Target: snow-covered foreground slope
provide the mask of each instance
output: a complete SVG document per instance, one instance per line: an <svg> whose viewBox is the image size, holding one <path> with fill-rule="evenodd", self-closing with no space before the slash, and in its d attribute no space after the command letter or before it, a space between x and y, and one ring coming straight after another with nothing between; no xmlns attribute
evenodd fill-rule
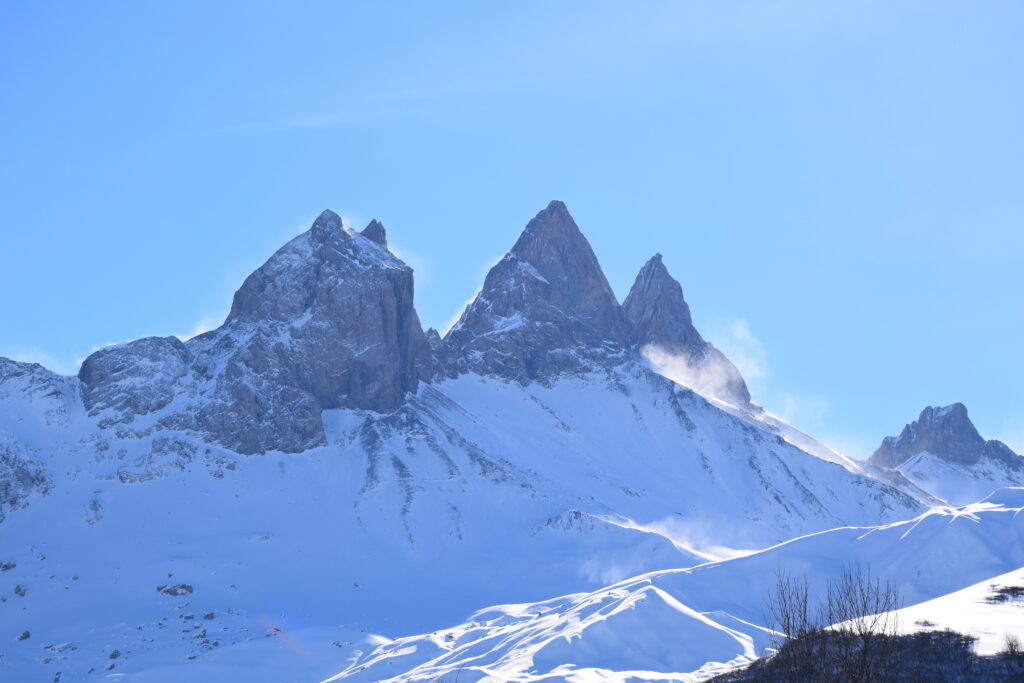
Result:
<svg viewBox="0 0 1024 683"><path fill-rule="evenodd" d="M811 600L850 562L869 567L875 575L893 581L907 604L920 603L981 581L987 583L1013 580L989 578L1024 566L1024 489L1006 489L984 502L960 508L937 507L910 521L870 528L842 528L802 537L748 556L684 569L648 573L593 592L572 595L536 603L497 606L476 612L466 623L415 637L395 639L365 654L331 680L360 681L502 680L517 681L556 680L581 681L699 680L744 663L763 652L769 641L762 626L765 603L779 570L810 578ZM977 585L965 592L905 610L905 618L934 614L956 628L984 629L993 607L973 621L955 622L955 609L982 596ZM1001 619L1010 607L999 609Z"/></svg>
<svg viewBox="0 0 1024 683"><path fill-rule="evenodd" d="M977 640L974 649L977 654L992 655L1005 649L1007 636L1014 636L1024 641L1024 567L990 578L958 591L900 610L898 616L901 630L905 632L940 629L950 629L975 636ZM1001 596L1000 589L1018 589L1017 595Z"/></svg>
<svg viewBox="0 0 1024 683"><path fill-rule="evenodd" d="M693 565L831 526L892 521L916 514L920 504L894 488L816 458L719 410L700 397L634 364L561 381L547 388L468 375L422 388L402 409L387 415L347 410L325 411L326 445L303 453L242 456L204 443L189 433L155 430L144 438L96 427L84 414L67 380L30 366L6 383L0 425L9 448L37 478L27 477L4 521L0 561L16 565L0 573L1 619L8 640L0 649L0 677L47 681L59 670L67 681L110 672L155 675L185 665L191 680L215 679L217 667L243 653L253 662L249 680L283 680L263 658L284 657L298 680L335 673L344 659L354 631L400 636L453 623L481 606L588 590L649 570Z"/></svg>

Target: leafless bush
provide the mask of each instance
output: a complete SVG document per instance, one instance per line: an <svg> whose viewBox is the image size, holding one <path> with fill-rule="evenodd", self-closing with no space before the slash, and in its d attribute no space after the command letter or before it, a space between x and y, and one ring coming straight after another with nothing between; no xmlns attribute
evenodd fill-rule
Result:
<svg viewBox="0 0 1024 683"><path fill-rule="evenodd" d="M782 571L777 571L775 590L767 599L767 619L777 667L784 680L861 681L878 681L895 663L894 637L899 633L895 611L902 607L898 593L891 583L872 577L869 569L848 565L840 576L828 583L823 597L812 605L807 579L794 577Z"/></svg>
<svg viewBox="0 0 1024 683"><path fill-rule="evenodd" d="M895 665L894 637L899 634L896 612L902 605L897 591L891 583L872 576L868 568L847 566L839 577L829 583L825 601L825 621L831 625L831 630L840 635L840 651L836 653L840 679L847 681L877 681Z"/></svg>

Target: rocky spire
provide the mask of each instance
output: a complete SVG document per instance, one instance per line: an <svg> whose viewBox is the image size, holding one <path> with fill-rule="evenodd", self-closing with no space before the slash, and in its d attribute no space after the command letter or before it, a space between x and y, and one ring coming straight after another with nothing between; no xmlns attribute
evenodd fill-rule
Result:
<svg viewBox="0 0 1024 683"><path fill-rule="evenodd" d="M553 201L530 221L510 251L488 272L481 291L446 337L447 345L461 355L464 369L524 381L545 380L559 373L583 371L610 355L621 354L629 342L628 324L589 244L578 228L562 202Z"/></svg>
<svg viewBox="0 0 1024 683"><path fill-rule="evenodd" d="M895 468L922 452L927 452L949 462L964 465L975 465L982 457L991 457L1016 468L1024 467L1024 461L1004 444L994 440L986 441L979 433L969 418L966 407L960 402L944 407L925 407L917 420L905 426L899 437L886 437L879 448L870 457L869 462L882 467Z"/></svg>
<svg viewBox="0 0 1024 683"><path fill-rule="evenodd" d="M655 344L687 349L697 352L702 351L706 343L693 326L690 309L684 298L681 286L668 272L659 253L650 258L638 274L630 291L623 304L623 310L633 329L634 339L640 345Z"/></svg>
<svg viewBox="0 0 1024 683"><path fill-rule="evenodd" d="M88 408L95 413L111 410L109 420L130 421L134 415L164 408L178 395L201 392L208 398L190 409L164 417L162 425L206 432L211 439L240 452L299 451L323 442L321 410L342 407L388 412L400 407L407 393L416 391L419 379L430 376L430 348L413 307L413 271L382 246L383 227L370 229L368 236L348 231L336 213L324 210L308 231L292 240L249 276L236 293L230 313L222 327L181 344L175 339L146 339L99 352L85 361L80 375Z"/></svg>
<svg viewBox="0 0 1024 683"><path fill-rule="evenodd" d="M380 223L377 219L373 219L363 230L361 234L372 241L383 246L387 246L386 231L382 223Z"/></svg>
<svg viewBox="0 0 1024 683"><path fill-rule="evenodd" d="M708 394L739 405L749 405L751 397L740 372L718 349L704 339L693 325L689 307L684 298L681 286L669 273L663 263L661 254L656 254L641 269L623 305L623 311L632 328L633 340L643 353L675 380L703 394Z"/></svg>

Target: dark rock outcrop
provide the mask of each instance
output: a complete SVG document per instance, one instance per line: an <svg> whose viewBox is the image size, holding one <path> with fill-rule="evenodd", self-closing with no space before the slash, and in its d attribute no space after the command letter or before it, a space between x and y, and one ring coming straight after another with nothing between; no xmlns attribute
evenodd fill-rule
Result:
<svg viewBox="0 0 1024 683"><path fill-rule="evenodd" d="M511 250L488 273L481 291L442 341L433 341L435 365L446 369L442 376L469 371L524 382L548 382L558 375L577 374L621 363L645 351L655 350L687 370L685 379L677 372L668 373L694 389L746 407L750 402L750 394L737 368L695 329L680 285L667 272L658 254L644 266L623 306L619 305L586 238L582 235L563 203L554 200L529 223Z"/></svg>
<svg viewBox="0 0 1024 683"><path fill-rule="evenodd" d="M374 242L382 246L387 246L386 231L383 225L378 220L374 219L363 229L360 234Z"/></svg>
<svg viewBox="0 0 1024 683"><path fill-rule="evenodd" d="M656 257L644 267L624 307L619 305L590 246L561 202L553 201L529 223L507 255L489 271L481 291L443 340L435 331L425 335L413 305L413 271L388 250L385 227L374 219L361 233L345 228L339 215L325 210L308 231L290 241L248 277L236 293L223 326L184 342L173 337L147 338L97 351L84 362L79 375L85 407L104 426L120 425L141 435L159 429L186 430L240 453L297 452L325 443L321 411L340 407L386 413L397 410L422 381L435 381L471 372L515 380L548 382L565 373L583 373L637 359L640 348L654 346L686 357L703 375L723 378L712 392L744 405L750 398L736 368L695 330L680 287ZM692 388L708 391L707 383Z"/></svg>
<svg viewBox="0 0 1024 683"><path fill-rule="evenodd" d="M458 374L458 365L451 349L435 328L430 328L425 332L430 354L431 379L455 378Z"/></svg>
<svg viewBox="0 0 1024 683"><path fill-rule="evenodd" d="M460 368L467 371L499 376L524 382L535 380L546 381L561 373L583 371L611 357L620 357L629 343L629 326L589 244L578 228L562 202L553 201L530 222L510 251L488 273L481 291L446 336L445 343L459 355Z"/></svg>
<svg viewBox="0 0 1024 683"><path fill-rule="evenodd" d="M656 254L641 269L623 305L623 311L632 328L633 341L641 350L661 360L671 362L677 373L687 376L677 378L695 390L741 405L750 404L750 395L742 376L736 367L716 348L704 339L693 325L689 307L685 300L681 286L669 273L664 265L660 254Z"/></svg>
<svg viewBox="0 0 1024 683"><path fill-rule="evenodd" d="M966 407L959 402L945 407L926 407L915 422L906 425L898 437L887 437L869 459L870 463L882 467L895 468L917 455L925 451L948 462L969 466L977 464L982 458L991 458L1006 466L1024 470L1024 460L1003 443L995 440L986 440L980 435L968 416Z"/></svg>
<svg viewBox="0 0 1024 683"><path fill-rule="evenodd" d="M45 495L52 489L53 483L49 476L44 463L37 459L33 459L22 444L0 436L0 523L4 520L9 512L25 507L32 495Z"/></svg>
<svg viewBox="0 0 1024 683"><path fill-rule="evenodd" d="M179 389L180 380L189 372L191 356L184 343L174 336L168 337L149 337L118 345L102 348L87 357L80 368L79 377L81 381L83 402L90 415L95 416L106 410L112 411L104 422L129 422L136 416L149 414L165 407L173 400Z"/></svg>
<svg viewBox="0 0 1024 683"><path fill-rule="evenodd" d="M387 250L384 227L374 220L362 234L346 230L339 215L325 210L308 231L290 241L246 279L234 298L230 314L221 327L183 343L175 338L150 338L98 351L86 360L79 374L87 407L93 415L108 411L115 422L132 422L135 417L165 410L154 426L160 428L197 430L215 442L244 454L276 450L295 452L323 443L322 409L343 408L393 412L431 371L430 347L413 308L413 271Z"/></svg>
<svg viewBox="0 0 1024 683"><path fill-rule="evenodd" d="M227 322L212 336L245 341L229 353L226 375L252 375L311 394L322 408L350 407L385 412L399 408L406 393L417 389L417 353L428 346L413 306L413 271L383 246L384 228L374 221L368 229L377 240L346 231L338 214L325 210L307 233L295 238L246 279L236 294ZM204 339L195 345L209 345Z"/></svg>

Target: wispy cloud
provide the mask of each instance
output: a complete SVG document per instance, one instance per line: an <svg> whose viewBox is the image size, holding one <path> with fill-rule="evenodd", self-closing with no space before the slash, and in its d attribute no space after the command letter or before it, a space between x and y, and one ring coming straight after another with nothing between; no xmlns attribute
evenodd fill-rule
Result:
<svg viewBox="0 0 1024 683"><path fill-rule="evenodd" d="M728 401L734 401L729 390L736 373L728 363L720 360L721 357L710 356L697 361L686 354L677 353L656 345L645 345L640 352L657 373L667 377L678 384L687 387L706 397L713 397Z"/></svg>

